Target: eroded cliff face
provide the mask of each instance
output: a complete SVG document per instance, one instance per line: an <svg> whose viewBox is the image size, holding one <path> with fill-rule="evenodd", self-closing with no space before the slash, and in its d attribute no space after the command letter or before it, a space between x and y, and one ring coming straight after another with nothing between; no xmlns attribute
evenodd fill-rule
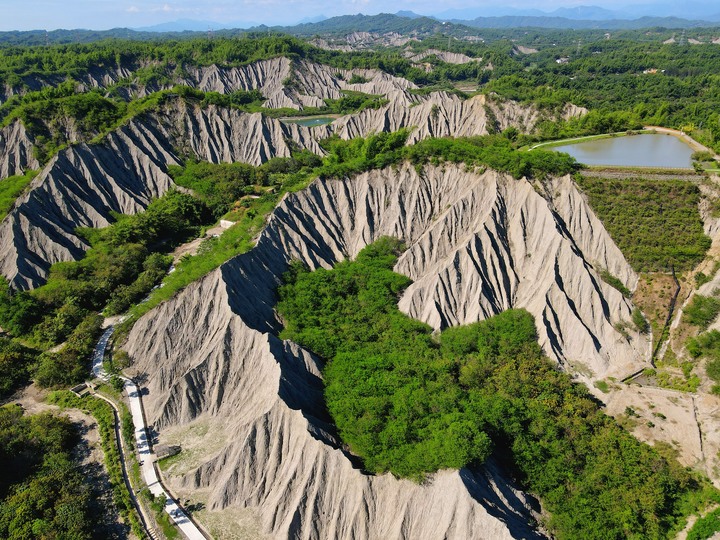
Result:
<svg viewBox="0 0 720 540"><path fill-rule="evenodd" d="M414 62L419 62L427 60L432 57L436 57L443 62L453 64L464 64L474 62L481 62L483 58L473 58L464 54L440 50L438 49L428 49L417 54L411 50L406 50L404 56Z"/></svg>
<svg viewBox="0 0 720 540"><path fill-rule="evenodd" d="M189 441L183 430L198 428L209 433L186 453L190 459L169 474L172 485L188 497L202 493L211 511L233 508L252 508L261 532L277 537L318 538L531 538L539 535L526 527L532 520L525 497L490 465L479 470L441 471L421 486L386 475L368 476L357 469L339 447L322 403L320 361L294 344L274 337L280 326L274 312L274 290L290 260L299 258L312 268L329 267L385 234L403 238L408 248L395 267L415 280L400 300L400 309L437 327L472 322L511 307L524 307L535 315L541 343L550 356L587 379L626 374L646 364L647 338L635 334L627 341L612 326L630 315L632 305L598 277L589 260L602 261L631 287L636 277L568 177L552 181L553 197L543 197L531 183L493 172L478 174L454 166L426 168L422 174L405 165L398 170L373 171L346 181L316 181L304 191L287 196L273 213L254 250L232 260L143 317L134 327L125 345L148 392L144 400L147 419L159 431L161 442Z"/></svg>
<svg viewBox="0 0 720 540"><path fill-rule="evenodd" d="M325 105L325 98L339 99L342 95L341 90L353 90L371 94L384 95L416 86L408 80L393 76L376 69L343 70L304 60L292 61L285 57L259 61L243 66L236 67L208 66L189 66L177 71L172 65L164 68L168 82L160 84L154 82L143 83L134 72L142 65L91 69L78 78L80 92L95 88L109 88L124 79L125 84L114 90L126 100L144 97L154 92L171 88L176 85L185 85L205 91L212 91L226 94L241 90L260 90L266 100L262 106L269 108L290 108L299 110L305 107L319 107ZM16 93L36 90L60 84L65 78L60 76L47 77L37 76L24 79L25 89L0 88L0 104ZM355 75L363 76L368 82L355 84L348 82Z"/></svg>
<svg viewBox="0 0 720 540"><path fill-rule="evenodd" d="M353 74L302 61L294 66L288 59L280 58L222 71L215 67L198 69L196 76L205 89L229 91L233 88L260 86L279 100L272 106L291 106L280 95L292 100L313 92L314 99L341 97L340 89L353 87L364 92L385 93L391 97L390 104L382 108L340 118L330 125L309 128L253 114L212 106L201 108L179 99L172 100L157 111L140 115L96 144L71 146L50 161L0 226L0 271L18 288L32 288L43 282L52 263L79 258L87 246L73 231L78 227L103 227L109 224L111 212L133 213L145 208L152 198L161 195L173 185L164 171L188 156L211 162L243 162L258 165L275 156L289 157L292 147L323 154L319 141L335 133L345 139L411 127L408 144L429 137L482 135L514 126L523 131L531 130L542 115L537 109L479 96L464 101L443 92L421 97L408 92L409 83L380 72L362 70L369 82L352 85L346 82ZM32 141L20 123L16 122L1 132L0 175L41 166L32 156ZM283 82L292 68L296 82L289 87Z"/></svg>
<svg viewBox="0 0 720 540"><path fill-rule="evenodd" d="M33 153L34 144L32 139L21 122L18 119L0 130L0 180L11 176L23 174L27 169L37 169L39 164Z"/></svg>
<svg viewBox="0 0 720 540"><path fill-rule="evenodd" d="M61 152L48 163L31 185L28 193L19 199L13 209L0 225L0 271L18 288L31 288L43 282L51 265L56 262L78 259L88 247L74 232L77 227L105 227L111 222L111 211L132 214L146 208L152 198L160 196L174 185L166 172L168 165L178 165L183 157L191 155L210 162L245 162L257 165L273 157L290 155L289 140L318 154L321 150L310 128L285 124L258 114L248 114L233 110L211 107L203 109L176 99L158 112L136 118L109 135L99 144L73 146Z"/></svg>
<svg viewBox="0 0 720 540"><path fill-rule="evenodd" d="M512 126L523 132L532 132L537 122L544 117L535 106L523 106L513 102L490 99L482 94L466 100L444 92L437 92L423 97L415 96L406 92L395 94L387 106L377 109L369 109L354 115L345 116L333 122L333 129L340 137L347 139L379 132L394 131L407 127L413 127L407 143L413 143L425 138L451 136L456 137L485 135L503 130Z"/></svg>
<svg viewBox="0 0 720 540"><path fill-rule="evenodd" d="M267 99L262 105L267 108L284 108L301 109L305 107L320 107L325 105L324 99L338 99L342 97L342 90L351 90L378 95L386 95L396 91L416 87L413 83L378 70L368 70L364 69L346 70L334 68L305 60L293 61L287 58L282 57L274 59L259 61L242 67L226 68L215 66L195 68L180 82L204 91L213 91L225 94L233 91L258 89ZM353 84L348 82L354 74L364 78L368 82Z"/></svg>

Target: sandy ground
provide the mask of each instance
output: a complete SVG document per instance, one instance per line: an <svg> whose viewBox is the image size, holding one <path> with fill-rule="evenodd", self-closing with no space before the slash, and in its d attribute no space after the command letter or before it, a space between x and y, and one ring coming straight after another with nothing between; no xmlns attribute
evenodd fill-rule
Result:
<svg viewBox="0 0 720 540"><path fill-rule="evenodd" d="M720 433L717 428L720 423L720 400L717 396L700 393L693 394L658 388L635 385L620 385L617 389L602 397L607 405L607 413L615 417L620 417L627 414L629 407L633 411L628 420L622 419L637 438L650 444L665 443L678 452L678 460L682 465L691 467L708 475L715 485L720 487Z"/></svg>
<svg viewBox="0 0 720 540"><path fill-rule="evenodd" d="M164 479L185 508L217 540L264 540L268 538L262 534L258 515L253 509L233 507L214 510L208 509L209 488L189 489L177 481L180 476L190 472L207 460L211 456L224 448L226 443L226 426L221 422L209 418L201 417L187 425L175 427L165 430L159 435L159 443L181 446L182 452L160 463L160 468Z"/></svg>
<svg viewBox="0 0 720 540"><path fill-rule="evenodd" d="M76 457L83 474L93 488L95 500L97 504L97 534L101 537L110 540L130 539L137 540L137 538L123 522L119 515L112 499L112 489L104 463L104 454L101 447L100 436L97 424L93 417L76 409L61 409L44 401L48 391L41 390L33 384L18 393L10 402L20 404L27 414L37 414L45 412L50 412L63 415L77 425L81 435L81 440L75 450Z"/></svg>
<svg viewBox="0 0 720 540"><path fill-rule="evenodd" d="M223 423L213 419L200 417L189 424L165 429L158 437L161 444L178 445L182 449L181 453L165 461L160 467L166 478L185 475L206 461L207 457L217 453L225 447L227 438Z"/></svg>
<svg viewBox="0 0 720 540"><path fill-rule="evenodd" d="M173 264L176 264L183 256L188 255L192 256L196 254L201 244L205 239L221 235L226 229L218 225L207 230L205 236L200 238L197 238L187 243L180 245L173 253Z"/></svg>

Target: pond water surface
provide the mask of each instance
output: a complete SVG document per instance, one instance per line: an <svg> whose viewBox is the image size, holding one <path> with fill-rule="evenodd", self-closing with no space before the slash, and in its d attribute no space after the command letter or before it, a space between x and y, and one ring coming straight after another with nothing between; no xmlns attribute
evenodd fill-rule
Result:
<svg viewBox="0 0 720 540"><path fill-rule="evenodd" d="M310 118L304 118L292 119L294 118L283 119L283 122L290 123L295 123L304 126L308 127L312 127L329 124L334 120L334 118L326 117L312 117Z"/></svg>
<svg viewBox="0 0 720 540"><path fill-rule="evenodd" d="M675 136L663 134L642 134L640 135L615 137L581 142L553 147L552 150L568 153L581 163L590 165L666 168L692 168L691 157L693 151L690 146Z"/></svg>

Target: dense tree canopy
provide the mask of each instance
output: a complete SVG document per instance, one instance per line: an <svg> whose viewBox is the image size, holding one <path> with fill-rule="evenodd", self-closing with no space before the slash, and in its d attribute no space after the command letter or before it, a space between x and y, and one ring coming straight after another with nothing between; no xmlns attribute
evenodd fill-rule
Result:
<svg viewBox="0 0 720 540"><path fill-rule="evenodd" d="M0 536L9 540L70 538L80 540L92 538L93 513L90 487L85 481L73 460L71 452L77 438L76 430L69 420L48 414L24 416L20 406L11 406L0 407Z"/></svg>
<svg viewBox="0 0 720 540"><path fill-rule="evenodd" d="M395 303L410 279L391 271L402 244L385 237L361 251L356 260L338 263L334 269L309 272L299 263L293 264L279 293L278 309L286 325L280 336L294 340L325 358L326 404L343 440L369 470L416 478L439 469L477 466L493 451L512 468L531 491L538 494L552 514L549 524L558 538L616 539L627 538L664 538L681 516L684 499L698 489L697 481L675 462L668 461L606 417L588 391L550 363L538 345L533 318L523 310L509 310L483 322L445 330L436 338L429 327L402 314Z"/></svg>

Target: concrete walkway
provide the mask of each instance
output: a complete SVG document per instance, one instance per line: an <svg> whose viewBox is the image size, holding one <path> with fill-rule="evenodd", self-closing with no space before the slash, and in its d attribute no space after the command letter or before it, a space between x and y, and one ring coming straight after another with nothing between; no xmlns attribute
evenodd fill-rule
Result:
<svg viewBox="0 0 720 540"><path fill-rule="evenodd" d="M161 485L155 466L155 456L151 448L143 412L140 392L137 386L131 379L121 376L125 383L124 387L128 394L130 403L130 409L135 429L136 450L141 467L142 476L151 493L156 497L164 497L166 502L164 508L172 520L189 540L206 540L205 536ZM96 345L93 355L92 373L95 377L107 381L111 377L104 369L102 364L108 341L115 328L110 326L104 332Z"/></svg>

